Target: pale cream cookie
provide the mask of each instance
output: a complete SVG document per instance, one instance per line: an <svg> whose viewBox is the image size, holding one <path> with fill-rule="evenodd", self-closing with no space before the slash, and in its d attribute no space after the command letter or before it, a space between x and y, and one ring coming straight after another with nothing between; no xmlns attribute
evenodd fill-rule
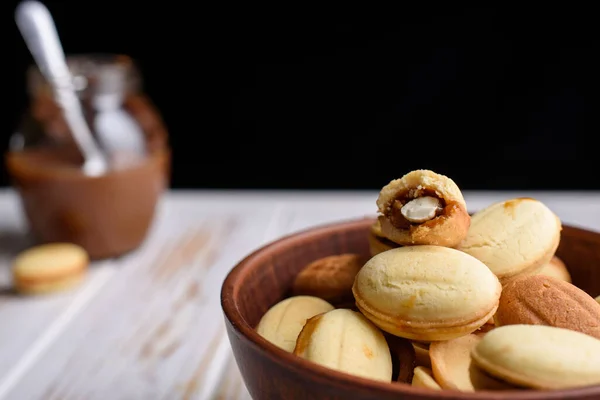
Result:
<svg viewBox="0 0 600 400"><path fill-rule="evenodd" d="M15 258L12 269L15 291L25 294L45 294L69 289L78 284L83 280L87 272L89 263L89 257L86 251L78 245L67 243L51 243L37 246L24 251Z"/></svg>
<svg viewBox="0 0 600 400"><path fill-rule="evenodd" d="M392 376L392 362L390 349L382 332L360 313L346 309L337 309L314 317L308 320L298 337L294 352L298 356L326 367L353 375L382 381L391 382Z"/></svg>
<svg viewBox="0 0 600 400"><path fill-rule="evenodd" d="M256 328L258 334L268 341L280 348L289 352L293 352L299 334L303 328L307 320L314 316L334 309L333 305L326 301L317 297L311 296L294 296L283 300L274 305L264 314Z"/></svg>
<svg viewBox="0 0 600 400"><path fill-rule="evenodd" d="M516 385L537 389L563 389L600 384L600 340L579 332L560 328L541 325L510 325L499 327L487 333L471 352L472 358L476 365L495 377Z"/></svg>
<svg viewBox="0 0 600 400"><path fill-rule="evenodd" d="M497 278L482 262L467 254L454 249L438 246L407 246L380 253L369 260L357 274L353 287L353 292L358 309L368 318L383 330L397 336L419 341L449 340L475 331L487 322L494 314L497 308L501 292L501 285Z"/></svg>
<svg viewBox="0 0 600 400"><path fill-rule="evenodd" d="M549 208L539 201L529 198L518 198L494 204L474 214L471 218L471 225L467 236L458 249L479 259L495 273L503 284L515 277L523 274L530 275L535 274L552 259L560 241L561 223L559 219Z"/></svg>
<svg viewBox="0 0 600 400"><path fill-rule="evenodd" d="M422 366L418 366L414 369L412 382L412 386L425 388L435 390L442 390L439 384L435 380L432 373L431 369Z"/></svg>

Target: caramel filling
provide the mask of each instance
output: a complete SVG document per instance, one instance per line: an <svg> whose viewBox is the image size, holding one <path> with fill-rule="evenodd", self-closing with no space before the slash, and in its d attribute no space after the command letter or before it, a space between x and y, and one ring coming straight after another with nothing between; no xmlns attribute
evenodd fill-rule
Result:
<svg viewBox="0 0 600 400"><path fill-rule="evenodd" d="M434 190L418 188L420 189L412 189L403 193L399 193L395 200L391 202L384 214L385 216L396 229L410 229L411 226L417 226L435 219L444 213L447 205L445 200ZM410 202L416 199L428 197L435 199L439 202L431 218L421 222L412 222L405 217L406 211L403 214L403 208Z"/></svg>

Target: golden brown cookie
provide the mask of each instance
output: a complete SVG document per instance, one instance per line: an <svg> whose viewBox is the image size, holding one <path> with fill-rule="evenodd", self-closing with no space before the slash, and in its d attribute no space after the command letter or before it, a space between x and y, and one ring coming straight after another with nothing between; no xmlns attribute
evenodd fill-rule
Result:
<svg viewBox="0 0 600 400"><path fill-rule="evenodd" d="M495 318L497 326L522 324L535 325L545 325L563 328L581 332L600 339L600 305L588 294L570 283L544 275L521 276L512 280L504 286Z"/></svg>
<svg viewBox="0 0 600 400"><path fill-rule="evenodd" d="M538 273L539 274L549 276L571 283L572 279L568 270L564 262L560 258L555 255Z"/></svg>
<svg viewBox="0 0 600 400"><path fill-rule="evenodd" d="M51 243L37 246L24 251L15 258L12 271L15 290L24 294L42 294L55 292L68 289L80 283L84 278L88 268L89 260L87 252L78 245L67 243Z"/></svg>
<svg viewBox="0 0 600 400"><path fill-rule="evenodd" d="M318 259L308 264L296 277L292 286L292 291L294 295L305 295L319 297L332 303L341 302L345 302L353 298L351 289L356 275L367 260L366 257L356 254L342 254L340 255L333 255Z"/></svg>
<svg viewBox="0 0 600 400"><path fill-rule="evenodd" d="M415 170L398 179L392 181L381 189L377 202L382 233L386 237L397 244L405 246L412 245L434 245L450 247L455 247L466 237L470 223L470 217L461 191L452 179L428 170Z"/></svg>

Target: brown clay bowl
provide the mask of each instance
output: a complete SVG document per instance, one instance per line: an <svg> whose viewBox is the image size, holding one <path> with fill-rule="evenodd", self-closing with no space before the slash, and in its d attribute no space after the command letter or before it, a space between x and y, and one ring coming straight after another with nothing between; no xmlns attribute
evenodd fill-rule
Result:
<svg viewBox="0 0 600 400"><path fill-rule="evenodd" d="M367 399L390 400L404 399L417 400L421 399L542 400L563 399L600 400L600 386L554 391L514 391L465 393L448 391L432 391L399 383L382 383L349 375L320 366L279 349L259 336L253 329L268 309L286 296L297 273L309 262L321 257L348 252L368 254L367 234L373 219L362 219L318 227L285 237L261 248L244 259L230 272L222 287L221 298L228 335L236 361L252 399L320 399L359 400ZM561 242L557 254L568 266L575 284L595 297L600 294L600 234L564 225Z"/></svg>

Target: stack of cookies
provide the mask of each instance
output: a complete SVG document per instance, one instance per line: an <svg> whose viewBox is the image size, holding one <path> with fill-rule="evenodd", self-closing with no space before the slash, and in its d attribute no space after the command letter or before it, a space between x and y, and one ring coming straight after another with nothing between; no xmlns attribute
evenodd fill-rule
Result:
<svg viewBox="0 0 600 400"><path fill-rule="evenodd" d="M427 170L415 170L383 187L376 202L379 214L369 233L370 258L355 254L335 255L311 262L297 277L293 287L293 296L275 305L264 315L257 328L259 334L278 346L310 361L350 374L388 382L401 382L437 390L479 391L490 390L560 389L600 384L600 302L572 284L567 266L555 254L560 241L561 221L544 203L530 198L518 198L496 203L470 216L461 191L452 179Z"/></svg>

